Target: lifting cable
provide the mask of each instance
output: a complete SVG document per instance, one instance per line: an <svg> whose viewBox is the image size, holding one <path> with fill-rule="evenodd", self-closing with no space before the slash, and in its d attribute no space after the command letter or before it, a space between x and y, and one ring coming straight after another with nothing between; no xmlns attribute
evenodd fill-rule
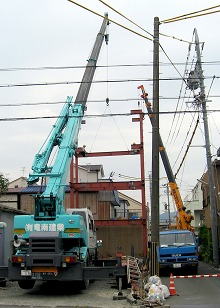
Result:
<svg viewBox="0 0 220 308"><path fill-rule="evenodd" d="M104 118L103 116L100 121L99 125L94 138L90 148L90 152L92 152L93 147L99 132ZM105 115L107 107L107 105L104 112Z"/></svg>

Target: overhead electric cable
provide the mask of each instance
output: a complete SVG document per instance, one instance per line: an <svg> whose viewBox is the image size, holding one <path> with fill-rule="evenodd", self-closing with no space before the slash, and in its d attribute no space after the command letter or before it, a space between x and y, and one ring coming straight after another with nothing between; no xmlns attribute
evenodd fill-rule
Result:
<svg viewBox="0 0 220 308"><path fill-rule="evenodd" d="M115 12L130 22L145 32L153 37L153 34L152 34L140 26L136 23L132 21L132 20L128 18L124 15L105 2L101 0L99 0L99 1Z"/></svg>
<svg viewBox="0 0 220 308"><path fill-rule="evenodd" d="M176 141L173 141L175 133L176 135L175 140L177 139L177 135L179 134L180 127L178 131L177 126L179 122L180 118L180 114L179 113L177 118L177 114L174 114L173 119L168 137L168 141L170 137L172 129L174 130L173 131L172 137L170 140L170 144L172 143L174 146L175 142ZM178 99L176 106L176 110L180 110L184 109L183 108L183 103L185 98L186 91L186 87L185 90L185 94L183 95L182 96L183 87L185 83L185 78L183 78L181 85L181 86ZM190 54L191 48L191 44L189 44L187 58L185 65L183 77L184 75L185 77L188 71L188 65ZM181 109L179 109L179 105L181 98L182 100L182 104L180 108ZM182 119L181 123L179 127L181 126L184 117L182 117ZM176 119L176 124L174 129L173 129L175 121Z"/></svg>
<svg viewBox="0 0 220 308"><path fill-rule="evenodd" d="M21 87L40 86L45 86L60 85L77 84L81 84L81 82L79 81L61 81L59 82L45 82L31 83L11 84L0 84L0 88L4 88ZM92 81L93 84L104 83L108 82L109 83L117 83L136 82L141 82L152 81L155 79L151 78L138 78L134 79L121 79L103 80ZM159 78L160 81L176 81L183 80L183 77L177 78L179 77L166 77L162 78ZM212 79L213 77L214 76L205 76L204 79ZM220 78L220 76L215 76L216 80Z"/></svg>
<svg viewBox="0 0 220 308"><path fill-rule="evenodd" d="M168 141L171 135L172 130L174 125L176 114L174 114L174 115L171 126L169 132L167 139L167 142L165 143L168 143ZM184 83L182 79L182 81L180 90L179 95L176 106L176 110L178 110L178 107L180 99L181 99L181 95ZM187 59L188 62L191 46L191 44L189 44ZM186 61L185 66L184 72L186 72L187 67L187 63ZM174 134L173 132L173 134L170 142L172 142L172 141ZM184 74L185 76L185 73ZM184 96L185 98L185 95Z"/></svg>
<svg viewBox="0 0 220 308"><path fill-rule="evenodd" d="M109 21L119 26L120 27L124 28L124 29L129 31L132 32L132 33L137 35L148 40L152 41L153 39L139 33L125 26L124 26L113 20L108 18ZM86 7L80 4L75 1L71 0L67 0L70 2L71 2L76 5L96 15L102 18L106 18L106 17Z"/></svg>
<svg viewBox="0 0 220 308"><path fill-rule="evenodd" d="M60 116L37 116L33 117L20 117L0 118L0 121L9 121L28 120L49 119L54 119L61 118ZM106 117L125 116L132 116L132 114L130 113L114 113L112 114L98 114L88 115L84 115L84 118L91 118ZM202 111L196 110L193 111L160 111L159 114L163 115L177 113L187 113L192 114L199 113ZM214 110L209 110L209 113L216 112L220 112L220 109L212 109ZM144 113L142 114L148 116L148 113ZM151 114L155 114L153 111ZM71 116L69 117L73 117L75 116Z"/></svg>
<svg viewBox="0 0 220 308"><path fill-rule="evenodd" d="M1 73L3 71L9 72L20 71L25 70L23 71L40 70L57 70L76 69L83 69L87 67L84 65L80 66L59 66L33 67L29 67L5 68L0 68ZM148 66L152 67L153 65L153 63L147 63L149 64L144 63L140 64L118 64L108 65L108 68L127 67L148 67ZM160 62L160 66L166 66L173 65L173 64L177 66L178 65L185 65L185 62L181 63L182 62L178 62L168 63ZM203 65L220 65L220 61L216 60L217 61L206 61L200 63ZM106 65L97 65L96 68L106 68Z"/></svg>
<svg viewBox="0 0 220 308"><path fill-rule="evenodd" d="M113 7L109 5L105 2L101 0L98 0L102 3L115 12L133 24L145 32L153 37L153 34L152 34L143 28L121 13L117 10L113 8ZM169 35L161 33L159 33L160 35L174 39L187 43L190 43L187 41L182 39Z"/></svg>
<svg viewBox="0 0 220 308"><path fill-rule="evenodd" d="M65 104L65 102L63 101L58 101L54 102L30 102L18 103L14 103L0 104L0 108L3 107L14 107L31 106L48 105L52 105ZM111 98L111 102L130 102L134 101L134 102L138 99L136 98L122 98L124 99L118 98ZM91 104L92 103L106 103L106 99L101 99L99 100L87 100L87 103ZM162 97L161 95L160 100L176 100L180 98L185 98L185 96L179 97ZM220 96L220 95L209 95L209 98L219 98ZM150 97L149 96L149 100L151 100L154 98Z"/></svg>
<svg viewBox="0 0 220 308"><path fill-rule="evenodd" d="M179 71L174 64L168 55L165 51L161 44L159 42L159 45L165 55L175 69L183 81L186 83L186 82Z"/></svg>
<svg viewBox="0 0 220 308"><path fill-rule="evenodd" d="M183 39L178 38L174 36L168 35L160 32L159 34L162 36L168 37L173 39L178 40L185 43L190 43L190 42Z"/></svg>
<svg viewBox="0 0 220 308"><path fill-rule="evenodd" d="M175 17L171 18L161 21L159 22L164 23L169 23L182 20L185 19L193 18L211 14L220 12L220 10L209 12L208 12L201 14L197 14L203 12L220 7L220 5L216 5L218 6L215 6L201 10L189 13Z"/></svg>
<svg viewBox="0 0 220 308"><path fill-rule="evenodd" d="M199 122L199 116L198 116L195 127L193 131L192 135L189 142L187 146L187 148L180 164L178 169L177 170L175 174L175 179L184 162L187 154L188 154L189 149L192 143L193 139L195 135L195 133L197 129Z"/></svg>

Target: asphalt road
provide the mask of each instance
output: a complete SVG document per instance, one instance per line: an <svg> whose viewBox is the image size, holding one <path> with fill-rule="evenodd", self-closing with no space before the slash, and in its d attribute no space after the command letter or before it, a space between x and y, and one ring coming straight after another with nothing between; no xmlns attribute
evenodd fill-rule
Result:
<svg viewBox="0 0 220 308"><path fill-rule="evenodd" d="M23 307L42 308L46 308L50 307L57 308L99 308L103 307L112 308L122 308L131 307L131 305L126 299L118 300L112 300L115 295L117 298L118 290L114 281L95 281L89 285L88 289L80 291L66 286L54 285L52 286L45 283L38 282L32 290L23 290L18 287L17 283L7 282L6 288L0 288L0 308L19 308ZM212 277L208 278L174 278L175 289L177 294L166 299L165 304L167 307L174 308L220 308L220 277ZM199 270L199 274L220 274L220 270L213 269L211 265L200 262ZM160 277L163 284L170 286L170 277L169 275ZM123 296L130 294L130 290L123 290ZM175 273L174 271L173 275L184 274L186 273ZM138 303L137 305L132 305L132 307L139 307Z"/></svg>
<svg viewBox="0 0 220 308"><path fill-rule="evenodd" d="M220 277L209 277L207 278L174 278L174 284L177 295L170 296L166 301L166 304L173 308L199 308L220 308ZM211 265L207 265L206 263L200 262L199 268L198 275L207 274L220 274L220 270L214 269ZM161 277L163 284L169 285L169 277ZM173 273L173 275L183 275L186 273Z"/></svg>

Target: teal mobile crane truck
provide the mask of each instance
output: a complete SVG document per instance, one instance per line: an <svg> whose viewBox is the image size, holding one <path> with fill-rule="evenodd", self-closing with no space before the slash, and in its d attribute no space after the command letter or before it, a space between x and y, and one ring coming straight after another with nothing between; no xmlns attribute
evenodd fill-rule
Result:
<svg viewBox="0 0 220 308"><path fill-rule="evenodd" d="M66 102L54 126L44 149L39 152L35 157L32 168L33 171L27 181L30 186L42 179L46 178L45 190L35 196L35 207L33 215L18 215L14 217L14 251L9 260L7 277L9 281L17 281L20 287L24 289L29 289L34 287L36 280L50 281L75 282L83 288L86 288L90 280L98 279L115 278L120 283L126 275L126 266L122 266L120 261L115 265L103 267L96 267L94 261L97 256L96 232L93 217L91 212L88 208L80 209L72 208L65 210L63 203L65 192L67 176L69 171L71 160L78 146L78 135L83 117L90 88L96 67L96 63L98 58L103 40L108 38L105 33L108 22L108 15L106 14L99 32L97 36L81 82L75 102L76 103L72 103L72 97L68 97ZM53 165L49 165L49 160L56 147L57 153Z"/></svg>

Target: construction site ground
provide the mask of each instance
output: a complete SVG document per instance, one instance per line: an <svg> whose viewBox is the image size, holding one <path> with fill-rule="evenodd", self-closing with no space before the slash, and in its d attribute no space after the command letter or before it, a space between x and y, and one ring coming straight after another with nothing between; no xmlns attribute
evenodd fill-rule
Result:
<svg viewBox="0 0 220 308"><path fill-rule="evenodd" d="M162 306L156 304L148 305L140 300L134 302L130 302L131 288L121 290L123 296L118 296L118 289L114 280L95 281L89 284L88 289L80 291L68 285L48 285L47 283L37 282L34 288L30 290L23 290L18 287L17 283L13 282L7 282L5 287L0 287L0 308L7 308L29 307L36 308L65 308L69 307L76 308L101 308L105 307L110 308L141 307L160 307L181 308L185 307L192 308L215 308L220 307L220 278L179 278L174 279L176 295L171 296L167 298ZM208 265L200 261L199 274L213 274L220 273L218 269L213 269L212 264ZM169 288L170 284L170 275L160 276L162 283Z"/></svg>

